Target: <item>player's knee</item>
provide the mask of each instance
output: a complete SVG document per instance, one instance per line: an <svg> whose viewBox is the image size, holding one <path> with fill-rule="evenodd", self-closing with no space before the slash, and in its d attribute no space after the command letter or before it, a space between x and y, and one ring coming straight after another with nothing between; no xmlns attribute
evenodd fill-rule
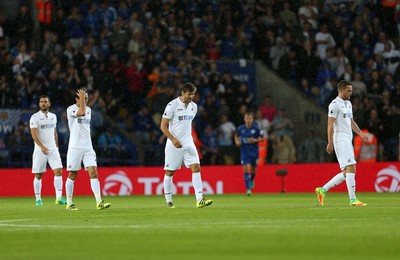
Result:
<svg viewBox="0 0 400 260"><path fill-rule="evenodd" d="M42 173L38 173L40 174L35 174L35 178L39 180L42 179Z"/></svg>
<svg viewBox="0 0 400 260"><path fill-rule="evenodd" d="M356 172L356 165L350 165L348 166L347 166L345 170L346 174L348 173L352 173L355 174Z"/></svg>
<svg viewBox="0 0 400 260"><path fill-rule="evenodd" d="M70 173L69 171L68 177L69 179L74 181L77 177L78 173L77 171L75 172L76 171L71 171Z"/></svg>
<svg viewBox="0 0 400 260"><path fill-rule="evenodd" d="M198 172L200 172L201 168L199 164L193 164L192 166L191 164L191 169L193 173Z"/></svg>
<svg viewBox="0 0 400 260"><path fill-rule="evenodd" d="M170 176L168 177L172 177L174 173L174 171L170 171L166 170L165 175Z"/></svg>
<svg viewBox="0 0 400 260"><path fill-rule="evenodd" d="M54 175L57 176L62 176L62 169L60 168L56 169L54 169Z"/></svg>

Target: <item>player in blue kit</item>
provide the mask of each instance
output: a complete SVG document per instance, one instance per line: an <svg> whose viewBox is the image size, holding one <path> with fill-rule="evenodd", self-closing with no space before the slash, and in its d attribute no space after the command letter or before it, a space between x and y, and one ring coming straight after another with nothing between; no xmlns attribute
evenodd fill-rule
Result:
<svg viewBox="0 0 400 260"><path fill-rule="evenodd" d="M258 143L264 141L264 135L258 126L254 121L254 114L251 112L246 112L244 116L244 120L245 124L239 126L235 135L235 141L236 145L241 147L241 163L243 167L244 175L244 181L246 188L248 197L251 195L251 190L254 186L254 180L256 172L257 161L258 157Z"/></svg>

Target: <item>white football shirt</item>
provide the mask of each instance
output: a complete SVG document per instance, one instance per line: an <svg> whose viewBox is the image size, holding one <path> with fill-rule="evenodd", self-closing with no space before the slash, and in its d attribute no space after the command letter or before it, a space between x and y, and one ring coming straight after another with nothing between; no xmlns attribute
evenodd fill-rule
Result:
<svg viewBox="0 0 400 260"><path fill-rule="evenodd" d="M86 115L78 117L76 114L79 108L76 104L67 107L67 116L70 133L69 148L93 148L92 143L90 129L91 113L91 109L88 107L86 107Z"/></svg>
<svg viewBox="0 0 400 260"><path fill-rule="evenodd" d="M330 103L328 113L328 117L336 118L334 125L334 131L333 140L334 142L341 141L352 141L353 135L351 124L351 120L353 116L352 111L352 103L348 100L344 100L339 97L337 97Z"/></svg>
<svg viewBox="0 0 400 260"><path fill-rule="evenodd" d="M30 119L30 128L37 128L38 130L38 137L40 141L43 145L49 149L56 148L57 148L54 133L57 123L57 117L54 113L48 112L47 115L44 113L40 111L38 111L38 112L32 115ZM35 146L34 150L41 150L39 146L34 142Z"/></svg>
<svg viewBox="0 0 400 260"><path fill-rule="evenodd" d="M191 134L192 130L192 122L197 112L197 104L191 101L186 108L185 104L178 97L167 104L167 105L163 114L163 118L169 119L169 130L172 135L179 140L183 147L190 144L194 142ZM169 138L167 141L167 145L173 145L172 141Z"/></svg>

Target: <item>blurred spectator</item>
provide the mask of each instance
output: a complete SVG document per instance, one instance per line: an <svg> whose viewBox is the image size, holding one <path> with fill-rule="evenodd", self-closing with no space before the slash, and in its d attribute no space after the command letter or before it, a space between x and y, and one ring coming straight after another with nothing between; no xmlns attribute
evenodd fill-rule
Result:
<svg viewBox="0 0 400 260"><path fill-rule="evenodd" d="M364 142L360 136L356 135L354 139L354 152L355 158L357 162L375 162L377 161L378 151L378 142L376 136L372 133L369 132L368 129L362 129L363 133L368 136L368 141Z"/></svg>
<svg viewBox="0 0 400 260"><path fill-rule="evenodd" d="M33 22L31 14L29 9L27 5L24 4L19 6L18 14L17 15L14 22L16 37L17 40L22 40L28 43L31 41L33 34Z"/></svg>
<svg viewBox="0 0 400 260"><path fill-rule="evenodd" d="M122 139L121 138L116 132L114 127L110 125L106 126L106 131L100 134L97 141L99 157L114 158L121 158L123 155Z"/></svg>
<svg viewBox="0 0 400 260"><path fill-rule="evenodd" d="M131 36L128 43L128 47L127 50L129 54L133 53L134 54L137 56L142 57L144 57L146 53L146 49L145 42L143 38L143 32L139 29L137 29L131 33Z"/></svg>
<svg viewBox="0 0 400 260"><path fill-rule="evenodd" d="M83 44L83 39L85 35L83 25L82 19L82 15L79 13L79 9L77 7L73 7L70 15L66 18L65 22L67 33L67 38L70 42L73 48L76 50L80 49L80 48Z"/></svg>
<svg viewBox="0 0 400 260"><path fill-rule="evenodd" d="M370 109L368 117L366 121L366 126L369 131L377 137L381 134L379 134L380 130L381 120L378 113L377 109ZM378 140L380 143L379 137Z"/></svg>
<svg viewBox="0 0 400 260"><path fill-rule="evenodd" d="M14 107L16 104L16 97L14 93L11 89L8 82L7 81L4 76L1 76L0 81L0 107L4 108L7 107Z"/></svg>
<svg viewBox="0 0 400 260"><path fill-rule="evenodd" d="M112 23L112 28L110 32L109 38L113 52L113 53L117 54L120 58L126 57L128 53L127 50L128 43L129 41L129 37L126 24L124 20L120 17L117 17L115 22Z"/></svg>
<svg viewBox="0 0 400 260"><path fill-rule="evenodd" d="M385 42L384 45L384 50L382 53L382 58L383 56L386 71L393 75L396 71L396 70L400 63L400 51L394 47L388 42Z"/></svg>
<svg viewBox="0 0 400 260"><path fill-rule="evenodd" d="M17 127L8 138L7 147L8 147L10 151L9 155L12 160L16 162L29 162L30 160L31 153L29 147L30 141L24 132L23 132L25 128L21 128Z"/></svg>
<svg viewBox="0 0 400 260"><path fill-rule="evenodd" d="M271 134L272 142L272 154L271 163L276 164L286 164L295 163L296 161L296 150L292 140L290 137L285 135L277 136L273 134L272 136Z"/></svg>
<svg viewBox="0 0 400 260"><path fill-rule="evenodd" d="M396 86L396 84L392 75L393 74L387 73L384 74L383 83L384 89L390 92L391 93L395 90Z"/></svg>
<svg viewBox="0 0 400 260"><path fill-rule="evenodd" d="M269 57L271 61L272 67L274 70L278 70L281 57L285 55L287 51L283 41L282 37L277 37L274 45L270 48L269 53Z"/></svg>
<svg viewBox="0 0 400 260"><path fill-rule="evenodd" d="M265 95L263 99L262 103L259 107L260 112L261 110L262 116L262 117L266 119L270 122L272 122L277 112L277 110L275 106L273 104L270 96L269 95Z"/></svg>
<svg viewBox="0 0 400 260"><path fill-rule="evenodd" d="M356 72L354 75L354 77L351 81L351 83L353 87L353 96L358 96L362 97L362 96L366 95L367 91L367 87L360 72Z"/></svg>
<svg viewBox="0 0 400 260"><path fill-rule="evenodd" d="M283 4L283 9L279 12L279 16L282 21L285 25L285 27L289 29L289 30L293 30L295 26L299 25L298 24L297 15L291 10L290 3L289 1L284 1Z"/></svg>
<svg viewBox="0 0 400 260"><path fill-rule="evenodd" d="M155 113L162 114L164 111L165 106L167 105L170 100L174 97L175 93L175 89L172 80L168 71L162 71L160 75L160 79L157 85L157 88L155 96L154 95L153 109Z"/></svg>
<svg viewBox="0 0 400 260"><path fill-rule="evenodd" d="M382 55L385 50L385 44L389 44L391 47L391 49L394 49L395 47L394 43L390 40L388 40L385 32L384 31L380 31L378 36L378 40L376 42L374 46L373 52L376 56L377 54Z"/></svg>
<svg viewBox="0 0 400 260"><path fill-rule="evenodd" d="M272 131L274 135L278 137L283 136L287 136L291 138L293 137L294 133L293 129L294 127L292 120L287 116L285 108L280 108L274 118L272 122L273 124L273 129Z"/></svg>
<svg viewBox="0 0 400 260"><path fill-rule="evenodd" d="M322 60L326 58L326 51L328 48L335 47L336 43L332 35L328 31L328 25L326 24L322 24L320 28L320 31L316 33L315 37L315 41L317 45L317 49L318 55Z"/></svg>
<svg viewBox="0 0 400 260"><path fill-rule="evenodd" d="M50 29L51 24L52 20L52 10L53 6L51 0L35 0L35 4L37 9L37 16L39 23L39 24L41 36L42 38L44 31Z"/></svg>
<svg viewBox="0 0 400 260"><path fill-rule="evenodd" d="M316 83L317 85L320 89L321 96L324 106L330 100L331 96L332 95L336 85L335 82L337 79L336 73L331 69L330 64L327 60L323 60L319 70L316 76Z"/></svg>
<svg viewBox="0 0 400 260"><path fill-rule="evenodd" d="M321 163L326 162L325 150L326 146L326 142L321 139L320 137L316 136L315 131L314 129L310 128L311 129L307 129L306 136L306 137L300 144L297 149L297 162L302 163Z"/></svg>
<svg viewBox="0 0 400 260"><path fill-rule="evenodd" d="M278 67L278 72L281 77L287 80L290 84L295 85L296 85L300 77L300 66L296 51L292 46L280 59Z"/></svg>
<svg viewBox="0 0 400 260"><path fill-rule="evenodd" d="M217 164L219 148L218 137L211 125L212 124L209 124L205 127L204 132L201 141L203 145L202 148L203 157L203 161L205 165L215 165Z"/></svg>
<svg viewBox="0 0 400 260"><path fill-rule="evenodd" d="M236 130L236 126L230 121L228 115L226 114L222 114L220 118L220 122L217 131L218 129L218 142L220 146L219 149L221 156L220 160L221 159L224 165L225 164L233 164L233 163L235 159L235 148L236 148L233 144L233 138Z"/></svg>
<svg viewBox="0 0 400 260"><path fill-rule="evenodd" d="M65 150L65 151L67 150L62 148L62 147L66 148L68 145L69 141L69 137L70 133L69 132L69 128L67 119L67 115L66 110L64 110L59 117L60 118L57 124L58 142L61 152Z"/></svg>
<svg viewBox="0 0 400 260"><path fill-rule="evenodd" d="M384 89L382 80L378 71L377 70L373 70L371 73L371 76L369 81L367 81L367 91L369 94L381 96Z"/></svg>
<svg viewBox="0 0 400 260"><path fill-rule="evenodd" d="M314 30L318 28L318 17L319 13L318 8L313 2L312 0L303 0L303 4L298 10L298 14L300 22L302 25L307 22L311 24Z"/></svg>
<svg viewBox="0 0 400 260"><path fill-rule="evenodd" d="M379 138L383 145L384 150L383 151L384 161L398 161L399 152L398 147L399 149L400 117L400 108L397 106L390 106L386 111L382 118L380 129L381 134Z"/></svg>

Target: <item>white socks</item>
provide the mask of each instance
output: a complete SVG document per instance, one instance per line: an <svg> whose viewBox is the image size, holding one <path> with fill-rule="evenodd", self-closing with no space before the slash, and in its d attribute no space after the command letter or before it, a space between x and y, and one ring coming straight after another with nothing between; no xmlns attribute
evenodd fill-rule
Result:
<svg viewBox="0 0 400 260"><path fill-rule="evenodd" d="M345 177L343 173L341 172L336 175L327 183L322 187L327 191L332 188L342 183L345 179Z"/></svg>
<svg viewBox="0 0 400 260"><path fill-rule="evenodd" d="M355 173L347 173L346 176L346 183L350 200L351 201L356 199L355 190L356 190Z"/></svg>
<svg viewBox="0 0 400 260"><path fill-rule="evenodd" d="M34 179L33 183L35 196L36 200L41 200L41 193L42 183L42 179L37 179L35 176Z"/></svg>
<svg viewBox="0 0 400 260"><path fill-rule="evenodd" d="M72 199L74 187L74 181L68 178L67 178L65 186L66 186L66 190L67 204L73 204Z"/></svg>
<svg viewBox="0 0 400 260"><path fill-rule="evenodd" d="M201 177L200 172L195 172L197 173L192 173L192 184L194 188L196 199L197 202L201 200L203 197L203 186Z"/></svg>
<svg viewBox="0 0 400 260"><path fill-rule="evenodd" d="M203 197L203 186L200 172L195 172L197 173L192 173L192 183L194 190L197 202L201 200ZM164 175L163 185L164 187L164 193L166 202L172 202L172 197L173 187L172 183L173 177L171 176Z"/></svg>
<svg viewBox="0 0 400 260"><path fill-rule="evenodd" d="M98 178L94 178L96 179L90 179L91 188L95 196L96 200L96 202L98 202L102 200L101 197L100 188L100 184Z"/></svg>
<svg viewBox="0 0 400 260"><path fill-rule="evenodd" d="M164 187L164 193L166 202L172 202L172 181L173 177L172 176L164 175L164 179L163 183Z"/></svg>
<svg viewBox="0 0 400 260"><path fill-rule="evenodd" d="M62 176L54 176L54 185L56 196L56 200L61 198L62 196L63 185L63 181Z"/></svg>

